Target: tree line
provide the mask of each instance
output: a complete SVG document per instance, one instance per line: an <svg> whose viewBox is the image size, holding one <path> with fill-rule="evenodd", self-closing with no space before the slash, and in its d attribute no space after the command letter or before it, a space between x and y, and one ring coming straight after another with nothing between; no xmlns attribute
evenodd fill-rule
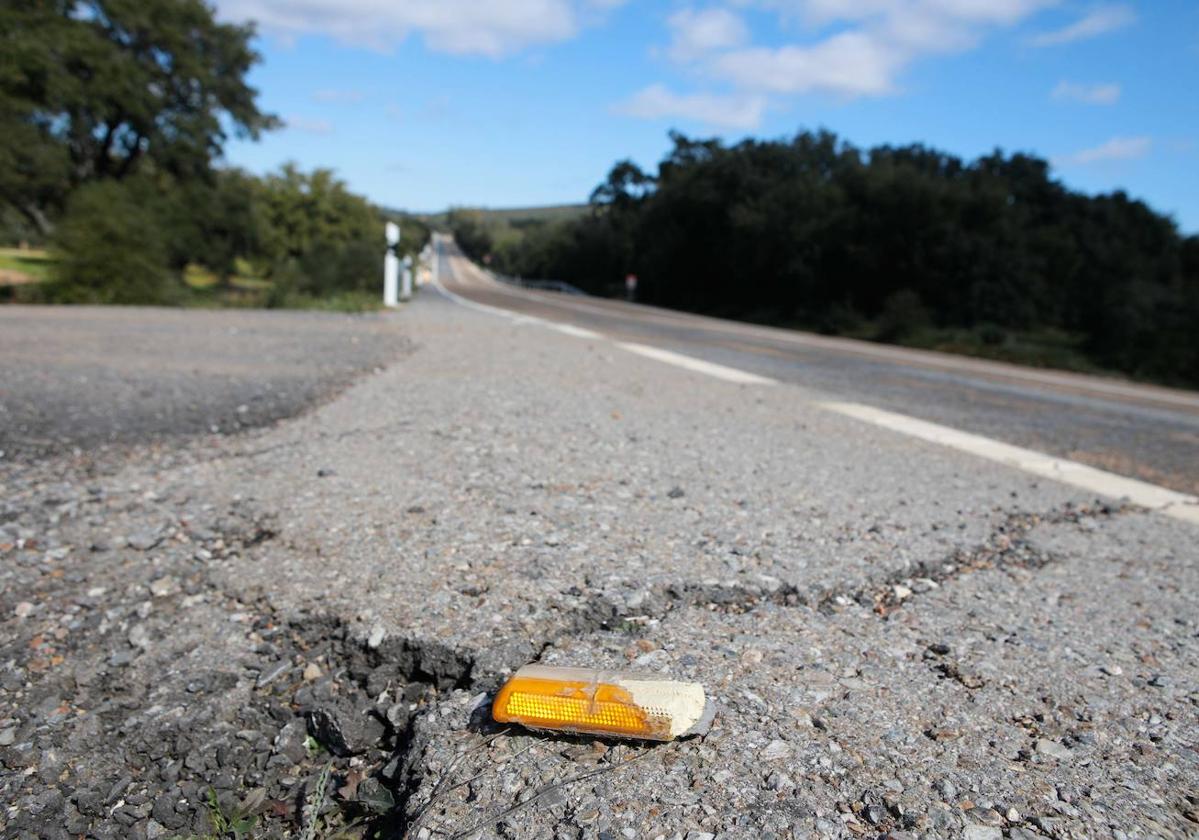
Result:
<svg viewBox="0 0 1199 840"><path fill-rule="evenodd" d="M1172 220L1122 192L1091 196L1070 190L1052 177L1048 162L1030 155L996 152L969 162L923 145L858 148L827 131L803 132L788 140L747 140L731 146L672 133L673 146L652 174L627 161L617 163L591 196L589 211L570 221L525 225L522 236L496 245L479 219L463 212L450 220L464 249L508 274L565 280L596 294L617 294L627 273L639 276L638 298L645 303L739 319L1082 369L1105 369L1170 383L1199 385L1199 236L1182 236Z"/></svg>
<svg viewBox="0 0 1199 840"><path fill-rule="evenodd" d="M42 300L110 303L176 303L237 286L251 301L279 306L336 300L355 305L375 295L383 252L382 221L394 217L354 194L327 169L304 172L291 164L263 178L221 164L224 147L231 136L256 138L281 122L261 109L245 75L261 59L252 46L254 27L216 22L213 8L202 0L7 0L0 8L0 239L49 245L55 255L51 282L28 293ZM405 219L405 250L415 252L428 232L416 219Z"/></svg>

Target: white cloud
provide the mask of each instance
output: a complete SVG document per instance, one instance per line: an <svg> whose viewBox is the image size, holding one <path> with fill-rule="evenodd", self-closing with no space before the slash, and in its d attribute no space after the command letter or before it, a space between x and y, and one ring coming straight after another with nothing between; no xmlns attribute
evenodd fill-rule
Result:
<svg viewBox="0 0 1199 840"><path fill-rule="evenodd" d="M683 9L670 16L668 23L673 35L669 53L676 61L686 62L699 58L712 52L742 45L749 40L749 32L743 20L731 11L721 8L713 8L701 11Z"/></svg>
<svg viewBox="0 0 1199 840"><path fill-rule="evenodd" d="M849 97L885 95L899 90L901 74L914 62L932 55L959 52L973 48L990 30L1014 25L1059 0L733 0L742 6L774 11L786 21L799 21L810 36L775 47L752 46L729 49L702 60L700 68L745 90L786 94L817 92Z"/></svg>
<svg viewBox="0 0 1199 840"><path fill-rule="evenodd" d="M1044 32L1031 38L1028 42L1034 46L1042 47L1060 45L1093 38L1117 30L1133 23L1136 19L1136 14L1131 7L1124 5L1109 5L1099 7L1077 21L1059 29Z"/></svg>
<svg viewBox="0 0 1199 840"><path fill-rule="evenodd" d="M287 39L312 34L328 35L344 43L380 50L392 49L413 33L420 33L430 49L453 54L501 57L534 45L560 42L574 37L584 23L621 4L621 0L409 0L218 0L222 19L257 21L264 32Z"/></svg>
<svg viewBox="0 0 1199 840"><path fill-rule="evenodd" d="M903 72L914 63L929 56L966 51L976 46L990 31L1019 24L1038 11L1056 4L1060 0L724 0L726 6L778 15L780 32L792 32L791 42L767 46L751 43L745 21L727 8L712 7L700 12L688 7L668 18L673 38L666 53L695 72L735 89L735 95L676 94L660 84L644 89L620 108L624 113L654 118L666 115L739 128L755 126L771 102L781 97L815 93L850 98L890 95L900 90Z"/></svg>
<svg viewBox="0 0 1199 840"><path fill-rule="evenodd" d="M1011 24L1017 22L1033 12L1052 4L1055 0L734 0L741 5L754 5L779 11L788 17L796 17L809 26L820 26L837 23L858 22L881 17L898 17L914 14L931 14L942 18L981 23Z"/></svg>
<svg viewBox="0 0 1199 840"><path fill-rule="evenodd" d="M316 119L294 116L288 116L283 119L285 124L288 129L300 131L306 133L320 135L328 135L333 133L333 126L329 121L321 119Z"/></svg>
<svg viewBox="0 0 1199 840"><path fill-rule="evenodd" d="M1061 81L1053 89L1051 95L1054 100L1068 100L1097 105L1110 105L1116 103L1121 95L1121 87L1117 84L1082 84L1065 81Z"/></svg>
<svg viewBox="0 0 1199 840"><path fill-rule="evenodd" d="M646 119L683 119L721 128L749 130L760 124L766 105L764 97L749 95L677 94L659 83L643 89L616 109L619 113Z"/></svg>
<svg viewBox="0 0 1199 840"><path fill-rule="evenodd" d="M813 46L786 46L774 49L758 47L733 51L719 57L711 66L715 73L745 89L788 94L822 91L848 96L877 95L893 90L893 78L899 65L903 63L903 55L891 46L864 32L851 31L835 35Z"/></svg>
<svg viewBox="0 0 1199 840"><path fill-rule="evenodd" d="M320 89L313 92L312 97L314 101L322 103L333 103L352 104L360 102L365 97L361 91L354 90Z"/></svg>
<svg viewBox="0 0 1199 840"><path fill-rule="evenodd" d="M1086 165L1111 161L1130 160L1144 157L1149 151L1152 144L1151 138L1144 136L1135 137L1115 137L1096 147L1081 150L1054 160L1060 165Z"/></svg>

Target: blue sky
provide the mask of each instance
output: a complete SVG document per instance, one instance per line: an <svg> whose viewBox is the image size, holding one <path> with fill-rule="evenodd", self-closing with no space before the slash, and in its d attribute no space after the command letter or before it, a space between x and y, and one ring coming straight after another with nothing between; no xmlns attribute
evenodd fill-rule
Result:
<svg viewBox="0 0 1199 840"><path fill-rule="evenodd" d="M251 75L265 108L282 116L288 126L256 143L236 141L227 148L228 161L261 173L288 161L333 168L356 190L387 206L430 211L452 205L522 206L583 201L616 160L627 157L652 170L669 146L668 129L733 141L747 136L784 138L802 128L828 128L859 146L924 142L970 159L995 149L1030 151L1051 160L1059 178L1089 193L1121 188L1174 216L1185 233L1199 233L1199 6L1192 0L1155 0L1138 4L1068 0L714 0L696 3L622 0L217 0L222 19L258 21L263 62Z"/></svg>

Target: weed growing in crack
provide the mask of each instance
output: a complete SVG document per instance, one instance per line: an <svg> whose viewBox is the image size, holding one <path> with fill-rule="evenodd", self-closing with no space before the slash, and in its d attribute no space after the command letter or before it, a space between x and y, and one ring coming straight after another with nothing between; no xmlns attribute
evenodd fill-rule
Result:
<svg viewBox="0 0 1199 840"><path fill-rule="evenodd" d="M332 773L333 763L327 762L317 780L316 784L305 806L304 813L304 829L301 840L316 840L317 827L320 821L320 813L324 806L329 782Z"/></svg>
<svg viewBox="0 0 1199 840"><path fill-rule="evenodd" d="M222 839L231 837L235 840L243 840L249 837L250 833L257 823L257 817L247 811L251 810L242 805L229 809L228 813L222 807L215 789L210 787L207 792L206 804L213 831L213 837Z"/></svg>

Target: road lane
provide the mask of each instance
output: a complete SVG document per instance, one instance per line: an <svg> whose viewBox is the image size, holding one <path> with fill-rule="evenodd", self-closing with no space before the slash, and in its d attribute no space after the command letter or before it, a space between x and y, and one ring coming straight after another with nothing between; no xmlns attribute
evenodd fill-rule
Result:
<svg viewBox="0 0 1199 840"><path fill-rule="evenodd" d="M620 341L649 345L806 388L838 400L851 400L1040 451L1186 493L1199 493L1199 394L1070 373L1021 368L1017 366L732 322L610 300L583 298L515 288L499 283L466 259L449 239L438 239L441 283L450 291L467 300L587 330Z"/></svg>

